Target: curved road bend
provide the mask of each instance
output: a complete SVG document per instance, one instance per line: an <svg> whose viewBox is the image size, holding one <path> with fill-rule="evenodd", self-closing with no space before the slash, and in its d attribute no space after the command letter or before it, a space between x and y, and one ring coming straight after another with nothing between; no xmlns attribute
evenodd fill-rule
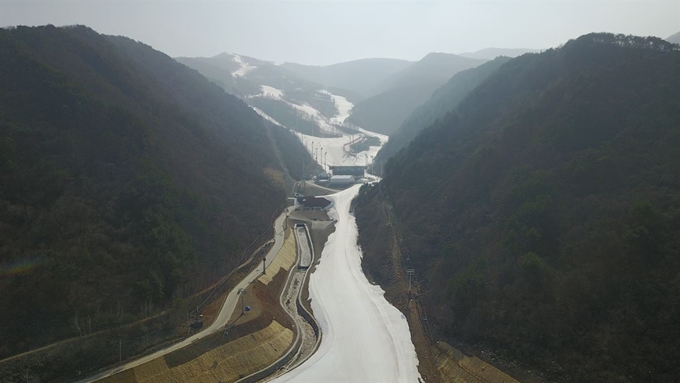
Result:
<svg viewBox="0 0 680 383"><path fill-rule="evenodd" d="M76 382L78 383L93 382L98 380L138 366L184 347L195 341L203 338L218 331L227 324L238 303L238 290L246 287L261 275L262 270L259 266L249 274L230 291L218 315L211 325L199 332L180 342L112 369ZM283 225L286 218L287 208L276 220L274 224L275 238L275 243L266 255L266 262L267 266L271 263L274 257L280 250L284 242Z"/></svg>

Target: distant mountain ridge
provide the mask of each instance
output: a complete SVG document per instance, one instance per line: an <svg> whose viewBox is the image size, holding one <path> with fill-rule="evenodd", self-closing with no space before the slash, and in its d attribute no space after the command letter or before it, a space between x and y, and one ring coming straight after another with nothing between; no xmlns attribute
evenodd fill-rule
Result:
<svg viewBox="0 0 680 383"><path fill-rule="evenodd" d="M474 59L448 53L433 52L428 54L418 61L402 70L391 75L377 85L373 92L375 94L379 94L394 89L405 88L409 88L413 86L440 86L451 78L456 73L462 70L471 68L482 64L488 60L480 59Z"/></svg>
<svg viewBox="0 0 680 383"><path fill-rule="evenodd" d="M478 86L496 71L503 64L510 61L510 57L500 57L476 67L458 72L445 84L434 92L427 102L417 108L406 118L401 126L390 135L390 140L382 148L373 161L378 166L386 164L389 158L408 145L422 130L431 125L437 120L445 117L447 113L453 112L458 105L472 90ZM380 172L379 168L373 170Z"/></svg>
<svg viewBox="0 0 680 383"><path fill-rule="evenodd" d="M485 60L468 58L452 54L440 53L430 53L417 62L398 72L391 75L375 87L374 92L379 94L362 101L355 106L348 120L351 123L366 129L389 135L397 129L414 109L428 100L434 91L449 80L453 75L460 71L481 65Z"/></svg>
<svg viewBox="0 0 680 383"><path fill-rule="evenodd" d="M517 48L486 48L478 51L473 52L459 53L460 56L479 59L483 59L492 60L497 57L504 56L513 58L522 55L526 53L536 53L541 51L537 49Z"/></svg>
<svg viewBox="0 0 680 383"><path fill-rule="evenodd" d="M413 62L398 59L380 58L370 58L334 64L326 66L314 66L291 63L286 63L279 65L305 79L332 87L343 88L355 92L365 98L374 95L374 88L382 81L391 75L400 71L410 66Z"/></svg>
<svg viewBox="0 0 680 383"><path fill-rule="evenodd" d="M263 60L227 53L211 57L175 58L181 63L195 69L230 93L238 96L261 114L285 127L307 135L318 136L331 136L337 134L336 128L330 120L339 113L334 96L356 99L362 97L349 90L330 87L303 78L283 67Z"/></svg>
<svg viewBox="0 0 680 383"><path fill-rule="evenodd" d="M672 35L665 39L668 41L676 44L680 44L680 32L678 32Z"/></svg>

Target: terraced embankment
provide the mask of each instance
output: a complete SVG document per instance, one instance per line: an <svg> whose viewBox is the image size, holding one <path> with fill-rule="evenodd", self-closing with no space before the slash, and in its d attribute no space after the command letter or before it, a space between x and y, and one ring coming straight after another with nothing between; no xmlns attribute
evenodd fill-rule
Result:
<svg viewBox="0 0 680 383"><path fill-rule="evenodd" d="M290 345L294 337L293 332L276 321L271 321L267 327L248 335L241 337L209 351L186 363L172 366L173 358L172 354L159 358L118 375L107 378L101 381L108 383L125 383L129 382L150 383L181 382L191 382L204 383L221 381L226 382L233 382L250 373L255 372L265 367L282 355Z"/></svg>
<svg viewBox="0 0 680 383"><path fill-rule="evenodd" d="M280 369L268 377L265 381L275 378L293 369L305 361L315 352L318 347L321 335L318 325L308 309L303 305L302 296L307 276L309 272L309 268L314 261L315 257L311 239L307 225L298 223L294 229L298 253L298 258L297 269L292 272L291 279L286 292L282 297L281 303L284 308L294 319L301 338L300 346L293 358Z"/></svg>
<svg viewBox="0 0 680 383"><path fill-rule="evenodd" d="M289 273L296 264L296 249L295 238L288 229L283 245L269 265L266 274L262 274L248 286L241 302L225 327L219 331L178 350L123 372L100 380L105 383L208 382L234 382L250 376L249 381L256 381L259 377L255 374L274 364L287 354L297 352L297 347L291 350L298 340L294 331L296 324L286 313L280 305L280 297L289 279ZM241 309L241 305L251 307L251 310L244 313Z"/></svg>

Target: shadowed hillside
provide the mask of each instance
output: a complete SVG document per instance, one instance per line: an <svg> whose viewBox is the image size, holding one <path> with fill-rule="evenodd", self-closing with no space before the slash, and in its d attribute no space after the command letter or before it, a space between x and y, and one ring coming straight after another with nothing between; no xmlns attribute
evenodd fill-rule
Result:
<svg viewBox="0 0 680 383"><path fill-rule="evenodd" d="M375 95L375 88L379 83L387 78L391 75L400 71L413 64L412 62L396 59L388 59L372 58L346 62L325 66L315 66L290 63L285 63L280 66L291 72L307 80L331 87L347 89L358 94L363 98Z"/></svg>
<svg viewBox="0 0 680 383"><path fill-rule="evenodd" d="M85 27L49 27L0 29L0 291L0 358L65 338L88 334L154 314L218 280L237 265L246 246L270 227L272 216L285 202L283 161L296 166L306 154L302 145L280 135L280 152L292 158L279 160L263 120L243 102L228 94L201 75L148 46L126 38L103 36Z"/></svg>
<svg viewBox="0 0 680 383"><path fill-rule="evenodd" d="M452 76L460 71L478 66L486 61L449 54L441 53L430 53L419 61L388 77L376 86L374 90L375 95L356 104L352 111L348 121L363 128L388 135L394 132L410 114L413 110L429 99L433 92L448 81Z"/></svg>
<svg viewBox="0 0 680 383"><path fill-rule="evenodd" d="M592 33L540 54L524 55L505 64L460 103L457 110L424 130L407 148L388 161L381 187L364 187L356 209L362 247L370 257L379 257L386 245L375 244L375 217L380 217L383 201L380 188L393 204L404 241L425 290L428 319L442 338L480 350L495 350L497 354L544 372L554 381L603 382L666 382L679 381L680 333L676 322L680 315L680 171L680 50L662 39Z"/></svg>
<svg viewBox="0 0 680 383"><path fill-rule="evenodd" d="M383 147L375 158L374 164L385 164L389 158L408 145L419 132L439 119L444 118L446 114L454 110L467 94L488 78L503 64L511 59L504 57L500 57L492 61L483 64L475 68L468 69L455 74L445 85L435 91L427 102L415 109L395 132L391 136L387 144Z"/></svg>

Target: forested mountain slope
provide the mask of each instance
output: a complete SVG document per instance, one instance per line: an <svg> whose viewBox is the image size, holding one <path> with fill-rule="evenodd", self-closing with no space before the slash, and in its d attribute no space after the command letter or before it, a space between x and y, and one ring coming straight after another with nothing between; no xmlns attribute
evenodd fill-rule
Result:
<svg viewBox="0 0 680 383"><path fill-rule="evenodd" d="M547 372L553 380L588 382L668 382L680 380L680 327L676 326L680 313L680 57L677 47L660 39L592 33L568 42L562 48L514 58L468 95L455 112L423 131L409 147L388 161L381 189L390 197L407 248L424 288L428 319L447 340L502 353ZM357 220L367 265L375 264L387 246L371 235L382 226L379 187L365 188L358 199Z"/></svg>
<svg viewBox="0 0 680 383"><path fill-rule="evenodd" d="M420 60L400 71L393 74L377 85L374 91L376 94L399 88L407 88L432 84L438 84L435 89L444 83L459 71L475 67L487 61L483 59L473 59L453 54L433 52L428 54Z"/></svg>
<svg viewBox="0 0 680 383"><path fill-rule="evenodd" d="M365 98L375 95L375 87L391 75L401 71L414 63L399 59L377 58L366 59L356 60L324 66L315 66L292 63L285 63L280 66L291 72L307 80L331 87L347 89L356 93Z"/></svg>
<svg viewBox="0 0 680 383"><path fill-rule="evenodd" d="M468 69L457 73L444 85L435 91L427 102L415 109L395 132L390 136L390 140L380 151L376 157L374 163L379 164L385 164L389 158L408 145L415 136L421 131L443 117L449 112L453 111L469 92L475 88L485 80L503 64L511 59L506 57L500 57L492 61L483 64L475 68Z"/></svg>
<svg viewBox="0 0 680 383"><path fill-rule="evenodd" d="M211 57L181 57L176 60L196 70L228 92L239 97L258 111L288 128L309 135L323 137L334 136L338 134L331 120L339 114L336 97L355 100L361 97L349 90L330 87L307 80L281 66L268 62L249 57L226 53Z"/></svg>
<svg viewBox="0 0 680 383"><path fill-rule="evenodd" d="M243 102L228 94L201 75L148 46L125 38L103 36L85 27L49 27L0 29L0 291L0 358L63 338L81 335L138 319L166 307L175 300L208 286L237 265L244 248L270 227L272 214L284 204L283 169L263 120ZM282 152L305 155L302 146L289 142Z"/></svg>
<svg viewBox="0 0 680 383"><path fill-rule="evenodd" d="M353 108L348 121L361 127L369 130L389 135L397 129L415 108L427 101L434 91L447 82L452 76L460 71L478 66L487 60L472 59L451 54L439 53L430 53L421 60L390 76L377 85L374 91L375 95L360 102Z"/></svg>
<svg viewBox="0 0 680 383"><path fill-rule="evenodd" d="M461 53L458 55L465 57L471 58L492 60L500 56L504 56L514 58L522 55L526 53L536 53L540 51L535 49L517 48L486 48L478 51L472 52Z"/></svg>

